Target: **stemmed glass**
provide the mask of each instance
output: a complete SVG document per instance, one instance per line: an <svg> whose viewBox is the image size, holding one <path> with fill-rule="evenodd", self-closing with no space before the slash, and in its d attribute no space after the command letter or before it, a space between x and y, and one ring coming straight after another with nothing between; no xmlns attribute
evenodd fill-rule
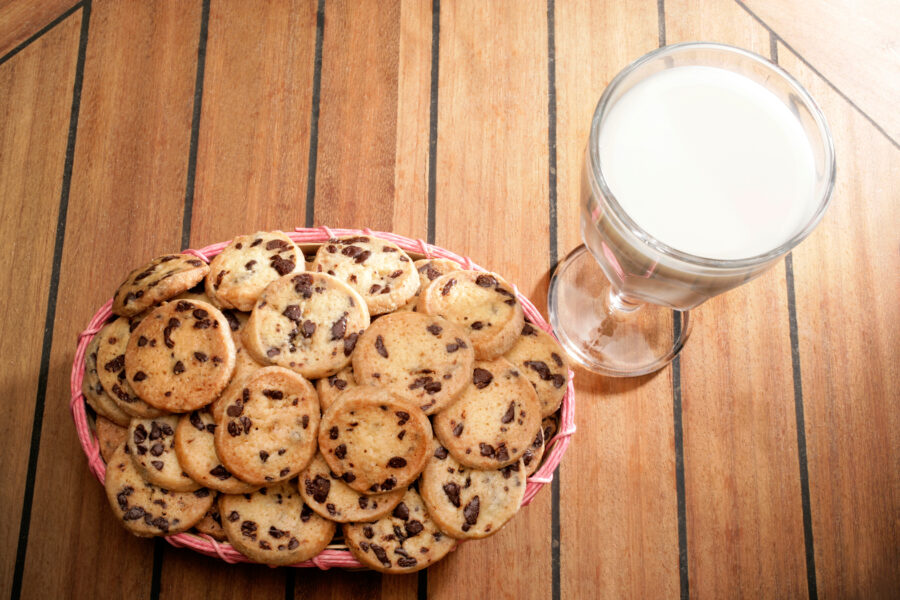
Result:
<svg viewBox="0 0 900 600"><path fill-rule="evenodd" d="M748 51L715 43L684 43L665 47L645 55L620 72L605 90L595 110L586 153L581 203L581 230L584 244L575 249L556 269L549 289L550 320L562 344L574 359L589 370L611 376L635 376L653 372L673 359L690 335L692 323L689 311L708 299L759 276L807 236L821 219L832 194L835 174L833 144L823 113L799 83L776 65ZM796 198L800 215L783 237L749 255L704 256L671 246L654 235L624 207L634 207L628 185L611 185L609 153L618 151L614 145L601 152L605 126L609 126L610 114L632 88L661 73L680 67L712 67L751 81L768 91L788 110L795 137L809 144L810 170L804 197ZM690 214L697 206L669 206L665 210L676 210L668 226L677 232L680 223L717 228L714 214ZM652 144L645 161L636 167L649 178L660 177L671 165L652 152L654 132L642 133ZM770 176L755 163L734 161L728 166L741 178ZM780 213L758 215L763 226L784 218ZM723 177L722 172L700 170L700 178ZM771 239L771 233L760 230L761 244ZM752 130L746 144L761 144ZM751 221L745 233L756 235Z"/></svg>

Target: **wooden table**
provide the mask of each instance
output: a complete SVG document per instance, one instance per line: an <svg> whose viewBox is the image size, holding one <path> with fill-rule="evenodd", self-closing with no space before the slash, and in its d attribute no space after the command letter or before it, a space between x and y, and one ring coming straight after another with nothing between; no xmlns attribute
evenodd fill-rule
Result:
<svg viewBox="0 0 900 600"><path fill-rule="evenodd" d="M0 342L4 402L0 542L0 593L16 598L105 597L441 598L896 597L900 588L900 278L900 120L898 116L897 5L774 1L562 1L252 2L220 0L159 2L14 0L0 3L0 273L5 291ZM831 208L816 232L764 277L702 305L689 345L678 360L654 376L620 381L577 372L577 433L554 481L510 525L489 540L468 544L420 577L235 566L129 535L114 520L79 448L68 409L69 372L77 334L130 268L159 253L204 245L258 229L323 224L388 230L433 241L504 273L544 310L549 274L559 258L578 244L577 203L582 155L593 105L613 75L634 58L662 44L700 39L728 42L770 57L807 86L829 118L837 149L838 182Z"/></svg>

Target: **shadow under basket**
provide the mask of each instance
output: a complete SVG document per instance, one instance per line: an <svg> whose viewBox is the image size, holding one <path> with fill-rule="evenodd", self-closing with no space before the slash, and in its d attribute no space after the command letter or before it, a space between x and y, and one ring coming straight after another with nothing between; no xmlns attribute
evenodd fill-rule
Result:
<svg viewBox="0 0 900 600"><path fill-rule="evenodd" d="M88 344L112 316L110 298L93 316L86 328L79 336L70 378L71 390L70 406L80 443L88 459L88 466L101 484L105 481L106 466L101 456L92 418L88 412L82 390L85 352ZM406 251L413 260L425 258L442 258L452 260L465 269L485 270L469 259L439 247L391 233L368 230L323 228L299 228L287 234L302 250L307 257L313 255L320 245L332 238L350 235L366 235L390 241ZM560 408L555 415L559 430L549 441L545 440L545 449L541 466L528 480L522 506L529 504L544 485L549 484L575 430L573 373L570 369L565 394ZM164 537L171 546L188 548L211 557L217 557L228 563L253 562L226 542L220 542L205 534L190 531ZM290 566L297 567L316 567L324 570L334 567L350 569L366 569L348 550L338 527L338 533L329 545L314 558ZM552 334L551 328L531 302L514 287L514 291L523 308L528 322ZM207 263L231 242L226 241L195 250L189 249L182 252L196 256Z"/></svg>

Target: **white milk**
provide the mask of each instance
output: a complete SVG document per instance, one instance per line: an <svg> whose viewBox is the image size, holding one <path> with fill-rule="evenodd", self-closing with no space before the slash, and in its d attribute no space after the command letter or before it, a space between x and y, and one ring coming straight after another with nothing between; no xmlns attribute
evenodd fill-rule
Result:
<svg viewBox="0 0 900 600"><path fill-rule="evenodd" d="M654 74L623 94L606 117L599 136L600 165L610 189L626 213L645 231L665 244L689 254L716 259L740 259L762 254L783 244L808 222L816 208L814 157L805 133L788 108L764 87L740 75L714 67L686 66L668 69Z"/></svg>

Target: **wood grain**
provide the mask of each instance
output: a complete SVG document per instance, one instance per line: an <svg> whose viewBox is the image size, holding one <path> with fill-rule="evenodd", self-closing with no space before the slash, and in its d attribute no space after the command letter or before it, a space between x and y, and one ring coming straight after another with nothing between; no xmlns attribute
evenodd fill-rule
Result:
<svg viewBox="0 0 900 600"><path fill-rule="evenodd" d="M198 152L191 241L196 248L262 229L290 229L304 224L305 214L316 29L316 3L308 1L257 3L228 1L211 3Z"/></svg>
<svg viewBox="0 0 900 600"><path fill-rule="evenodd" d="M900 115L897 110L896 100L900 95L900 55L897 33L900 29L900 10L893 0L807 0L803 2L785 2L777 0L744 0L744 4L825 77L873 119L893 138L895 145L900 142Z"/></svg>
<svg viewBox="0 0 900 600"><path fill-rule="evenodd" d="M897 225L900 221L900 152L839 96L780 44L778 62L808 89L826 114L834 139L837 162L837 182L830 209L816 231L793 252L793 259L807 443L815 557L820 598L888 598L896 596L900 574L900 529L897 518L900 501L900 418L896 403L900 386L900 330L900 288Z"/></svg>
<svg viewBox="0 0 900 600"><path fill-rule="evenodd" d="M692 313L696 320L692 335L681 356L682 375L688 563L691 591L702 597L802 597L807 591L804 538L800 490L787 297L784 262L780 262L757 280L706 302ZM666 2L667 43L700 39L728 43L768 57L770 41L768 32L733 2ZM754 535L740 535L752 527Z"/></svg>
<svg viewBox="0 0 900 600"><path fill-rule="evenodd" d="M579 368L576 375L577 433L561 464L560 516L561 598L676 597L679 593L678 552L671 366L654 376L628 380L599 377ZM555 15L556 36L559 259L581 243L579 220L584 155L592 114L599 97L612 78L631 61L658 46L657 3L583 2L558 2ZM630 23L629 27L609 27L610 23Z"/></svg>
<svg viewBox="0 0 900 600"><path fill-rule="evenodd" d="M38 463L28 555L23 584L23 597L143 597L149 594L153 541L137 539L124 530L109 511L104 491L88 471L69 414L69 376L76 338L96 308L108 298L128 271L153 256L172 250L179 245L201 7L186 3L152 4L101 0L93 2L70 195L40 455Z"/></svg>
<svg viewBox="0 0 900 600"><path fill-rule="evenodd" d="M2 57L52 22L77 3L75 0L9 0L0 3L0 57Z"/></svg>
<svg viewBox="0 0 900 600"><path fill-rule="evenodd" d="M335 0L326 2L322 61L321 105L316 183L315 223L338 227L368 227L379 230L389 230L392 224L397 133L400 2L364 3Z"/></svg>
<svg viewBox="0 0 900 600"><path fill-rule="evenodd" d="M436 242L504 275L543 309L549 260L548 247L547 35L545 5L533 3L471 1L441 4L436 219ZM428 593L433 598L546 598L550 596L550 490L546 487L527 508L521 510L501 531L487 539L466 543L429 571Z"/></svg>
<svg viewBox="0 0 900 600"><path fill-rule="evenodd" d="M0 323L21 325L15 335L0 335L0 361L3 365L0 385L11 400L6 406L6 417L0 424L0 432L6 449L0 464L0 499L9 510L0 523L0 556L8 557L0 565L0 594L10 594L18 541L38 381L38 368L41 363L44 332L64 165L81 17L75 14L0 67L0 182L0 253L4 258L0 267L0 283L11 299L0 304Z"/></svg>
<svg viewBox="0 0 900 600"><path fill-rule="evenodd" d="M394 232L408 237L425 239L427 235L429 159L429 133L431 109L432 28L432 2L428 0L404 0L401 4L400 24L397 122L393 212L392 224Z"/></svg>

